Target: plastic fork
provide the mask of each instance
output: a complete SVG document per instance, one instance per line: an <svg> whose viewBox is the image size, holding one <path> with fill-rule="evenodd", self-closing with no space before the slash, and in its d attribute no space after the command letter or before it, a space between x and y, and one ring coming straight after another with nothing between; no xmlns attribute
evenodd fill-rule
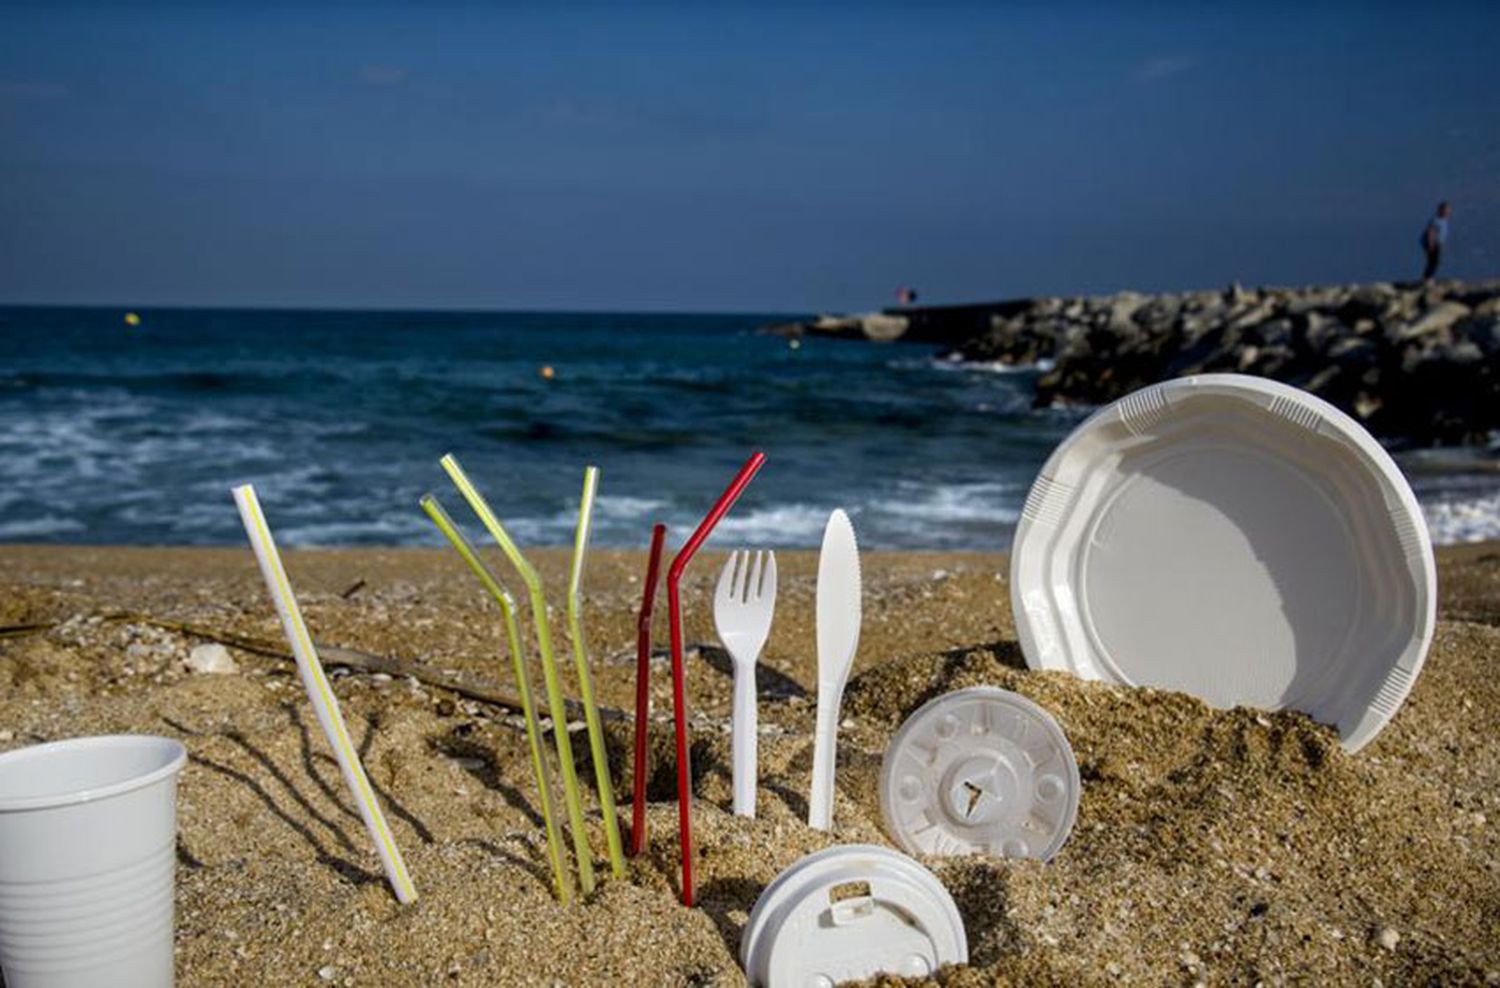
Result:
<svg viewBox="0 0 1500 988"><path fill-rule="evenodd" d="M777 588L777 571L774 552L757 551L753 558L747 550L732 552L721 573L715 596L714 615L716 630L734 663L732 734L733 808L736 815L754 818L757 786L757 721L756 662L768 636L773 617Z"/></svg>

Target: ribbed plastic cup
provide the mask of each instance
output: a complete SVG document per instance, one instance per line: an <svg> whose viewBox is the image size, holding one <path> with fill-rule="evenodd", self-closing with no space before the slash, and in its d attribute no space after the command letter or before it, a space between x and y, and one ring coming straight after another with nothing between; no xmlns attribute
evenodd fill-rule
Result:
<svg viewBox="0 0 1500 988"><path fill-rule="evenodd" d="M0 754L0 964L7 988L171 988L174 982L173 938L177 775L187 761L182 744L161 737L124 735L82 738L39 745Z"/></svg>

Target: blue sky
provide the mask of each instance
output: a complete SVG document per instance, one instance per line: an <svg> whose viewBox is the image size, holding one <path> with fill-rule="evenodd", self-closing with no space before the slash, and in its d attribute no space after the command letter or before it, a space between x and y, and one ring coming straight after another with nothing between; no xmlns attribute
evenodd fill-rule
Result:
<svg viewBox="0 0 1500 988"><path fill-rule="evenodd" d="M1473 277L1500 275L1500 6L1214 5L623 7L183 5L0 5L0 302L797 311L884 306L903 283L935 302L1047 294L1412 277L1419 267L1415 238L1438 197L1456 203L1446 274Z"/></svg>

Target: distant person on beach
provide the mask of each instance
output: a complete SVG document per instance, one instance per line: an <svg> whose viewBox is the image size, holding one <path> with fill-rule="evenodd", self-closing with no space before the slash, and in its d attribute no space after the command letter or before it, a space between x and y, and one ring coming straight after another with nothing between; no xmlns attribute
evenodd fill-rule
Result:
<svg viewBox="0 0 1500 988"><path fill-rule="evenodd" d="M1429 282L1434 278L1440 263L1442 251L1448 232L1449 218L1452 212L1450 204L1445 200L1438 204L1435 215L1429 220L1421 236L1421 244L1426 260L1422 278L1423 282Z"/></svg>
<svg viewBox="0 0 1500 988"><path fill-rule="evenodd" d="M913 288L903 286L897 289L897 295L898 303L903 306L912 305L916 303L918 299L918 292Z"/></svg>

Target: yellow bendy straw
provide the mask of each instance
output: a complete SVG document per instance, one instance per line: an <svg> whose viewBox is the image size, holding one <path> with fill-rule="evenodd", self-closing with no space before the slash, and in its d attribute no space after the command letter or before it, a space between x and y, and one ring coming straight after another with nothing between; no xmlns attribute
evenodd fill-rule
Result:
<svg viewBox="0 0 1500 988"><path fill-rule="evenodd" d="M597 467L587 466L585 473L569 579L567 613L571 642L586 721L612 871L615 877L624 877L625 869L607 753L588 668L581 618L581 584L584 559L587 551L598 484L599 471Z"/></svg>
<svg viewBox="0 0 1500 988"><path fill-rule="evenodd" d="M395 896L403 904L414 902L418 895L358 757L302 616L274 541L252 486L244 485L232 490L235 500L265 581L292 649L304 687L376 848Z"/></svg>
<svg viewBox="0 0 1500 988"><path fill-rule="evenodd" d="M519 695L521 702L541 811L545 827L556 890L561 902L566 905L571 897L572 882L563 862L563 852L556 822L552 810L548 779L542 752L540 729L536 718L529 678L526 671L514 601L433 495L429 493L422 497L420 505L436 526L449 541L501 609Z"/></svg>
<svg viewBox="0 0 1500 988"><path fill-rule="evenodd" d="M455 458L450 453L439 461L454 484L520 575L527 588L531 605L562 778L565 803L567 807L582 891L586 895L594 891L595 881L591 852L584 827L582 807L567 729L567 716L552 647L545 597L539 573L524 557Z"/></svg>

